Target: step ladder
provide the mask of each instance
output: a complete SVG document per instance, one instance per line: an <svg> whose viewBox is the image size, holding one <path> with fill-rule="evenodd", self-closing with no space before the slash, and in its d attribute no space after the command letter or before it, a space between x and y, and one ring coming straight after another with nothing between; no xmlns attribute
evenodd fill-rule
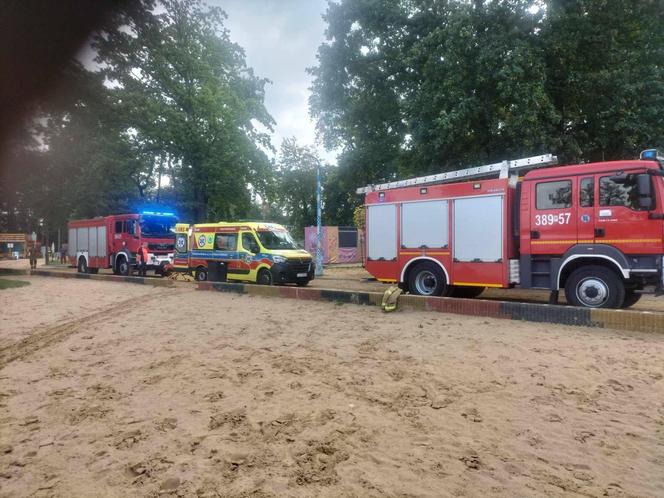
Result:
<svg viewBox="0 0 664 498"><path fill-rule="evenodd" d="M508 161L504 161L497 163L455 171L442 173L403 180L371 185L357 189L356 194L365 194L374 191L379 191L411 186L437 184L472 179L490 177L498 174L498 178L508 178L510 174L522 172L527 170L550 166L557 164L557 157L551 154L536 156Z"/></svg>

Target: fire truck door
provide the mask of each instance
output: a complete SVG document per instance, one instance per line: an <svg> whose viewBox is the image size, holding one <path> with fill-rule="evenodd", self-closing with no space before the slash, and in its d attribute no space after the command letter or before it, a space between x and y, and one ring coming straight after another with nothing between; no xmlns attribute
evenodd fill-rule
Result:
<svg viewBox="0 0 664 498"><path fill-rule="evenodd" d="M592 175L587 177L582 177L577 179L578 183L577 196L578 201L577 218L577 239L578 243L583 244L593 243L595 238L594 232L595 228L595 208L596 190L595 179Z"/></svg>
<svg viewBox="0 0 664 498"><path fill-rule="evenodd" d="M595 226L595 242L614 246L626 254L661 254L662 248L662 220L650 217L650 209L639 206L639 173L629 173L622 179L614 178L610 175L603 175L598 178L598 202L596 207ZM652 178L644 174L645 180L650 182L650 188L654 199L656 197L655 186ZM660 210L662 199L655 199L655 206Z"/></svg>
<svg viewBox="0 0 664 498"><path fill-rule="evenodd" d="M531 209L530 232L531 254L536 255L560 255L576 243L577 239L576 205L573 194L573 179L558 179L556 180L544 180L535 183Z"/></svg>

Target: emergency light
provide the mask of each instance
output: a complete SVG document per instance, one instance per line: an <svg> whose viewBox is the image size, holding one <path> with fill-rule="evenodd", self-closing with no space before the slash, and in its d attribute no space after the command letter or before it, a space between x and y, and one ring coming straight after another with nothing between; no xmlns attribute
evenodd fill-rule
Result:
<svg viewBox="0 0 664 498"><path fill-rule="evenodd" d="M641 160L649 160L664 161L664 157L659 154L657 149L649 149L641 152L640 157Z"/></svg>
<svg viewBox="0 0 664 498"><path fill-rule="evenodd" d="M144 211L140 214L147 215L166 216L175 216L175 213L167 212L160 212L148 211Z"/></svg>

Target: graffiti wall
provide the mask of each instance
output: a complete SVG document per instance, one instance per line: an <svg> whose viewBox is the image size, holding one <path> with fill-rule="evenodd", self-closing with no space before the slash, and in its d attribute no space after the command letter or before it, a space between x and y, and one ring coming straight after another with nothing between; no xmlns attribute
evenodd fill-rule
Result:
<svg viewBox="0 0 664 498"><path fill-rule="evenodd" d="M321 247L323 254L323 264L346 263L357 263L362 262L362 234L356 229L351 227L323 226L321 237ZM315 226L305 227L305 249L315 257L317 248L317 232Z"/></svg>

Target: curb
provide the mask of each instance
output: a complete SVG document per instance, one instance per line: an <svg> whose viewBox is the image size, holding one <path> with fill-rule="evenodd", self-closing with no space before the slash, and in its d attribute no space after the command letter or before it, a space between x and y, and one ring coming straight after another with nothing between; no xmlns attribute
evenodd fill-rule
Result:
<svg viewBox="0 0 664 498"><path fill-rule="evenodd" d="M39 269L33 270L14 269L0 268L0 275L23 275L47 277L52 277L70 279L81 279L118 282L130 283L166 287L171 287L176 285L175 281L169 279L147 278L131 276L122 276L99 274L89 274L85 273L69 272L61 270L43 270Z"/></svg>
<svg viewBox="0 0 664 498"><path fill-rule="evenodd" d="M399 298L399 308L403 309L449 313L471 316L526 321L536 323L547 323L631 331L664 333L664 313L647 311L600 309L591 309L557 305L456 298L428 297L402 294ZM214 282L199 282L195 284L198 290L213 291L269 297L276 297L364 305L380 306L384 293L374 292L333 290L300 287L264 286L253 284ZM164 278L163 279L99 274L86 274L52 270L29 270L0 268L0 275L29 275L47 277L70 278L129 283L167 287L173 287L183 283Z"/></svg>
<svg viewBox="0 0 664 498"><path fill-rule="evenodd" d="M644 311L579 308L568 306L531 303L521 303L475 299L428 297L402 294L399 298L399 308L424 311L433 311L471 316L556 324L632 331L664 333L664 313ZM308 288L259 286L254 284L198 282L196 287L200 290L216 291L261 296L380 306L384 294L376 292L346 291Z"/></svg>

